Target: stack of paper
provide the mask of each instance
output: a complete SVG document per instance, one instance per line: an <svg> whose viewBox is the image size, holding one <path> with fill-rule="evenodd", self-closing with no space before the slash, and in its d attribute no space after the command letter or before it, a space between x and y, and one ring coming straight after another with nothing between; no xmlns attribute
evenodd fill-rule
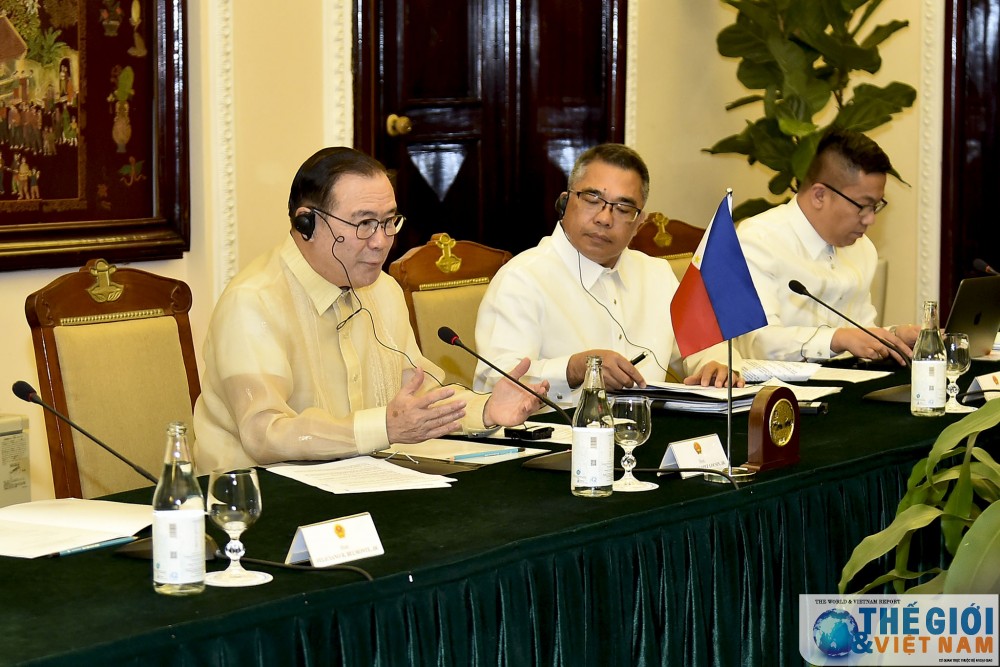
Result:
<svg viewBox="0 0 1000 667"><path fill-rule="evenodd" d="M699 413L718 414L725 414L727 410L727 397L728 389L669 382L650 382L646 388L633 387L620 393L644 395L653 399L656 406L668 409ZM732 389L732 409L734 413L748 411L753 400L761 386L749 386Z"/></svg>
<svg viewBox="0 0 1000 667"><path fill-rule="evenodd" d="M454 478L438 475L432 475L397 466L387 461L370 457L357 457L344 460L314 464L280 464L267 467L271 472L291 478L314 487L337 494L374 492L412 489L449 488Z"/></svg>
<svg viewBox="0 0 1000 667"><path fill-rule="evenodd" d="M67 498L23 503L0 509L0 555L27 558L71 553L92 545L100 545L123 538L130 539L133 534L150 525L152 521L151 506L104 501Z"/></svg>

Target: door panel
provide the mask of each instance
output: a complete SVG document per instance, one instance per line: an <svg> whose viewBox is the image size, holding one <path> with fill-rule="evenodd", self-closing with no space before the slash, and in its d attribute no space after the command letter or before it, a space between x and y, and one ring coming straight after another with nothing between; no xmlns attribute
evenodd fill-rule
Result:
<svg viewBox="0 0 1000 667"><path fill-rule="evenodd" d="M438 0L431 2L357 0L355 146L376 156L394 173L399 210L409 218L389 259L441 232L516 252L536 244L554 225L553 201L565 188L569 167L582 150L600 141L621 141L623 137L625 0L527 0L509 5L498 0ZM388 136L385 121L391 113L409 118L413 128L406 135Z"/></svg>

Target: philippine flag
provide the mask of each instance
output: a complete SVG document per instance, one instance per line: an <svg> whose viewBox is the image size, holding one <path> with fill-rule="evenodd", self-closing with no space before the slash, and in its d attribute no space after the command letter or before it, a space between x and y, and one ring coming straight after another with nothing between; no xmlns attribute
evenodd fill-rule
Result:
<svg viewBox="0 0 1000 667"><path fill-rule="evenodd" d="M753 283L736 234L731 212L731 190L721 202L692 259L670 304L670 310L675 336L681 355L685 357L721 342L765 326L766 318Z"/></svg>

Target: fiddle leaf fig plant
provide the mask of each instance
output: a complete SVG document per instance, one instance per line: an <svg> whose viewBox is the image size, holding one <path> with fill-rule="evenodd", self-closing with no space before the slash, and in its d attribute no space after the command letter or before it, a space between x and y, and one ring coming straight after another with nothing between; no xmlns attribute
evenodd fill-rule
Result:
<svg viewBox="0 0 1000 667"><path fill-rule="evenodd" d="M896 81L882 87L863 82L850 88L851 75L856 72L876 73L882 64L878 46L909 22L897 20L867 28L868 21L883 0L722 0L739 11L735 23L723 29L716 38L720 55L740 59L737 72L739 82L751 91L759 91L731 102L726 108L732 110L761 102L763 117L748 119L742 132L722 139L705 151L712 154L744 154L751 165L758 162L775 172L769 183L769 193L779 196L798 188L823 133L831 126L865 132L891 121L892 116L913 105L917 93L913 87ZM780 204L762 198L743 202L732 211L736 221ZM818 119L832 117L830 122L821 126ZM832 99L836 110L828 108Z"/></svg>
<svg viewBox="0 0 1000 667"><path fill-rule="evenodd" d="M892 582L896 593L1000 593L1000 466L984 447L977 446L977 438L1000 423L1000 399L995 399L942 431L927 457L918 462L913 469L893 522L883 530L862 540L854 550L844 569L837 589L844 594L854 578L870 563L892 552L894 565L890 571L865 585L856 592L863 593ZM916 571L911 569L910 547L914 533L922 530L935 531L943 545L948 567ZM907 588L908 583L934 575L920 584ZM993 431L993 444L997 434Z"/></svg>

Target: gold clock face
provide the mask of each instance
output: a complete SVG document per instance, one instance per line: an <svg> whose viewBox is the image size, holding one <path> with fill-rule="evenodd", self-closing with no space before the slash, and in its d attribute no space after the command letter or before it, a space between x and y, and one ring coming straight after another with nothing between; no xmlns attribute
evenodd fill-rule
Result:
<svg viewBox="0 0 1000 667"><path fill-rule="evenodd" d="M790 440L795 427L794 418L794 410L790 400L783 398L778 401L773 406L768 420L770 437L772 441L776 446L781 447L787 444Z"/></svg>

